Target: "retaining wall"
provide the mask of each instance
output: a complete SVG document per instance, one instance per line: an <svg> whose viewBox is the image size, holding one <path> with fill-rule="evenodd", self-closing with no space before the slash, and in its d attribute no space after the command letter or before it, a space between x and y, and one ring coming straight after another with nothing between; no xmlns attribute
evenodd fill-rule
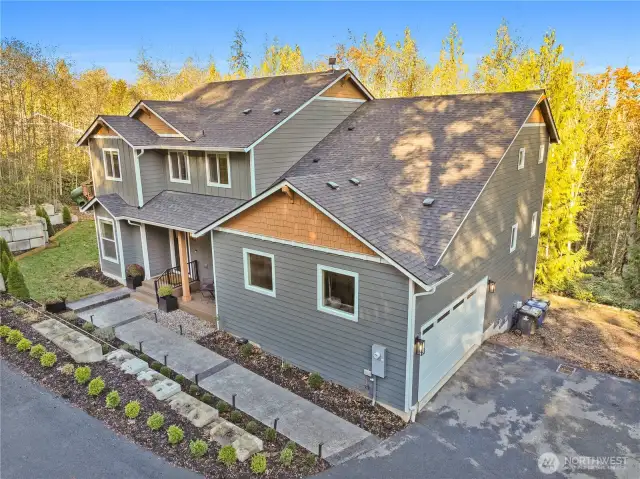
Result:
<svg viewBox="0 0 640 479"><path fill-rule="evenodd" d="M11 252L27 250L45 245L49 241L45 220L38 217L33 223L26 225L13 226L0 228L0 236L4 238L8 243Z"/></svg>

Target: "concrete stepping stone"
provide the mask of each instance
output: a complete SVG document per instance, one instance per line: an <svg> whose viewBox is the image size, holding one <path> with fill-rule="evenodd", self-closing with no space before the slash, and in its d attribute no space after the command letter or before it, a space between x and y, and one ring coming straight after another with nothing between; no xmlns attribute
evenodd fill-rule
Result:
<svg viewBox="0 0 640 479"><path fill-rule="evenodd" d="M218 417L218 411L214 408L208 405L188 394L184 392L180 392L169 399L169 406L175 411L187 419L195 426L199 428L203 427L211 422Z"/></svg>
<svg viewBox="0 0 640 479"><path fill-rule="evenodd" d="M140 358L134 357L127 360L121 364L120 369L127 374L134 374L136 375L143 371L149 369L148 363Z"/></svg>
<svg viewBox="0 0 640 479"><path fill-rule="evenodd" d="M87 296L75 302L67 303L67 308L78 313L129 297L131 292L128 288L124 287Z"/></svg>
<svg viewBox="0 0 640 479"><path fill-rule="evenodd" d="M50 339L55 344L69 353L74 360L79 363L91 363L103 360L102 347L99 343L76 331L73 331L67 334L58 335Z"/></svg>
<svg viewBox="0 0 640 479"><path fill-rule="evenodd" d="M174 381L153 370L149 369L138 373L137 380L144 386L159 400L165 400L181 391L180 385Z"/></svg>
<svg viewBox="0 0 640 479"><path fill-rule="evenodd" d="M109 363L119 368L120 368L122 364L131 359L135 358L135 356L129 352L121 349L116 350L109 353L105 356L105 360Z"/></svg>
<svg viewBox="0 0 640 479"><path fill-rule="evenodd" d="M73 329L58 321L54 319L48 319L32 325L35 330L47 339L51 340L56 337L64 334L68 334L75 331Z"/></svg>
<svg viewBox="0 0 640 479"><path fill-rule="evenodd" d="M221 446L232 445L236 451L237 457L240 462L243 462L254 454L263 450L263 441L255 436L250 434L234 424L219 417L212 424L213 426L209 434L211 439Z"/></svg>

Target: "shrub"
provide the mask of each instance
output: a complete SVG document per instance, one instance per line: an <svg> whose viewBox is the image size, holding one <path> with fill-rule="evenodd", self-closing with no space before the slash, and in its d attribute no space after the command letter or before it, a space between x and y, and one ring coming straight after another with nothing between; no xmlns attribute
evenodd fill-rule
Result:
<svg viewBox="0 0 640 479"><path fill-rule="evenodd" d="M78 384L84 384L90 380L91 376L91 368L88 366L81 366L76 369L74 375L75 379Z"/></svg>
<svg viewBox="0 0 640 479"><path fill-rule="evenodd" d="M181 442L184 438L184 434L183 430L179 427L175 425L170 425L167 429L167 435L169 444L177 444Z"/></svg>
<svg viewBox="0 0 640 479"><path fill-rule="evenodd" d="M90 381L88 387L88 395L93 396L99 396L105 387L105 384L103 380L100 376L98 376Z"/></svg>
<svg viewBox="0 0 640 479"><path fill-rule="evenodd" d="M0 325L0 338L6 338L12 330L9 326L5 325Z"/></svg>
<svg viewBox="0 0 640 479"><path fill-rule="evenodd" d="M263 474L266 470L267 466L266 455L263 453L257 453L252 456L251 460L251 464L250 466L253 473L258 474Z"/></svg>
<svg viewBox="0 0 640 479"><path fill-rule="evenodd" d="M12 312L18 316L23 316L27 313L27 309L23 307L19 306L17 306L12 309Z"/></svg>
<svg viewBox="0 0 640 479"><path fill-rule="evenodd" d="M317 462L317 458L314 454L310 453L308 454L307 454L304 461L306 465L306 466L310 468L315 466Z"/></svg>
<svg viewBox="0 0 640 479"><path fill-rule="evenodd" d="M185 384L185 380L184 376L180 375L176 375L176 376L174 379L174 381L181 385L183 385Z"/></svg>
<svg viewBox="0 0 640 479"><path fill-rule="evenodd" d="M200 391L200 387L194 384L191 384L189 388L189 394L193 395L197 395Z"/></svg>
<svg viewBox="0 0 640 479"><path fill-rule="evenodd" d="M0 300L0 306L4 308L12 308L16 302L11 299L10 298L5 300Z"/></svg>
<svg viewBox="0 0 640 479"><path fill-rule="evenodd" d="M7 288L8 292L14 296L19 299L29 299L30 295L23 276L16 261L12 261L9 266L7 278Z"/></svg>
<svg viewBox="0 0 640 479"><path fill-rule="evenodd" d="M321 374L315 373L311 373L308 378L308 385L313 389L317 390L321 388L324 382L324 381L320 375Z"/></svg>
<svg viewBox="0 0 640 479"><path fill-rule="evenodd" d="M139 358L148 363L151 361L151 358L147 355L143 353L144 354L140 354Z"/></svg>
<svg viewBox="0 0 640 479"><path fill-rule="evenodd" d="M65 205L63 208L62 213L62 217L64 224L69 225L72 223L72 218L70 209Z"/></svg>
<svg viewBox="0 0 640 479"><path fill-rule="evenodd" d="M231 406L229 404L222 400L220 400L217 404L216 406L217 410L221 413L225 413L230 411L231 410Z"/></svg>
<svg viewBox="0 0 640 479"><path fill-rule="evenodd" d="M236 424L241 422L243 417L241 412L237 410L233 410L235 411L232 411L229 418L231 422L236 423Z"/></svg>
<svg viewBox="0 0 640 479"><path fill-rule="evenodd" d="M120 349L130 352L135 350L135 348L132 348L134 347L126 343L120 346Z"/></svg>
<svg viewBox="0 0 640 479"><path fill-rule="evenodd" d="M264 437L267 441L271 442L275 441L277 436L276 431L275 429L271 428L267 428L264 433Z"/></svg>
<svg viewBox="0 0 640 479"><path fill-rule="evenodd" d="M259 427L258 423L252 420L247 422L244 428L248 433L253 434L255 435L258 431Z"/></svg>
<svg viewBox="0 0 640 479"><path fill-rule="evenodd" d="M211 394L207 393L204 393L200 399L200 400L205 403L211 405L213 401L213 397Z"/></svg>
<svg viewBox="0 0 640 479"><path fill-rule="evenodd" d="M0 255L0 272L5 280L5 282L8 278L9 268L11 264L14 260L13 255L9 252L3 251ZM11 301L12 304L4 307L10 307L13 305L13 301L7 300L7 302Z"/></svg>
<svg viewBox="0 0 640 479"><path fill-rule="evenodd" d="M2 237L0 237L0 257L1 257L6 254L9 260L13 260L13 255L10 249L7 241Z"/></svg>
<svg viewBox="0 0 640 479"><path fill-rule="evenodd" d="M40 317L38 313L34 311L31 311L27 313L23 319L23 321L24 321L28 323L34 323L40 321Z"/></svg>
<svg viewBox="0 0 640 479"><path fill-rule="evenodd" d="M293 450L287 447L286 447L281 451L280 456L280 462L285 466L290 466L292 462L293 458Z"/></svg>
<svg viewBox="0 0 640 479"><path fill-rule="evenodd" d="M130 401L125 407L125 416L131 419L135 419L139 414L141 410L140 402L136 401Z"/></svg>
<svg viewBox="0 0 640 479"><path fill-rule="evenodd" d="M236 451L234 447L230 445L227 445L222 447L219 451L218 455L217 460L222 463L229 467L235 464L237 460L237 456Z"/></svg>
<svg viewBox="0 0 640 479"><path fill-rule="evenodd" d="M166 366L162 366L159 371L161 374L169 378L171 378L171 376L172 372L170 368Z"/></svg>
<svg viewBox="0 0 640 479"><path fill-rule="evenodd" d="M43 218L45 220L49 238L50 237L53 237L55 233L55 231L54 231L48 214L44 208L40 206L36 206L36 215Z"/></svg>
<svg viewBox="0 0 640 479"><path fill-rule="evenodd" d="M115 409L120 403L121 401L119 394L116 390L113 390L107 394L106 399L106 407L111 409Z"/></svg>
<svg viewBox="0 0 640 479"><path fill-rule="evenodd" d="M240 348L240 355L244 358L248 358L252 355L254 350L253 345L249 343L244 343Z"/></svg>
<svg viewBox="0 0 640 479"><path fill-rule="evenodd" d="M32 343L31 341L25 338L22 338L16 345L16 349L20 352L28 351L31 347Z"/></svg>
<svg viewBox="0 0 640 479"><path fill-rule="evenodd" d="M40 362L41 366L49 368L54 366L57 360L57 356L52 352L45 352L40 358Z"/></svg>
<svg viewBox="0 0 640 479"><path fill-rule="evenodd" d="M202 457L207 453L208 449L208 444L204 440L199 439L190 441L189 447L192 457Z"/></svg>
<svg viewBox="0 0 640 479"><path fill-rule="evenodd" d="M19 341L23 339L23 335L22 332L16 329L12 329L9 333L6 338L6 342L9 344L16 345Z"/></svg>
<svg viewBox="0 0 640 479"><path fill-rule="evenodd" d="M155 370L159 372L163 365L159 362L157 361L153 361L150 367Z"/></svg>
<svg viewBox="0 0 640 479"><path fill-rule="evenodd" d="M31 348L30 355L30 357L37 359L40 359L42 355L46 353L46 350L44 346L40 344L37 344Z"/></svg>
<svg viewBox="0 0 640 479"><path fill-rule="evenodd" d="M96 329L94 325L90 322L86 322L82 325L82 329L86 332L91 333Z"/></svg>
<svg viewBox="0 0 640 479"><path fill-rule="evenodd" d="M297 449L297 443L296 443L293 441L288 441L285 447L292 450L292 452L295 452Z"/></svg>
<svg viewBox="0 0 640 479"><path fill-rule="evenodd" d="M63 374L68 375L73 375L75 371L75 368L73 364L71 363L65 363L61 368L60 370Z"/></svg>
<svg viewBox="0 0 640 479"><path fill-rule="evenodd" d="M135 264L129 264L126 268L126 275L131 277L142 276L144 277L145 273L144 269L141 265Z"/></svg>
<svg viewBox="0 0 640 479"><path fill-rule="evenodd" d="M292 368L291 364L285 361L282 361L281 366L281 371L285 373L291 369Z"/></svg>
<svg viewBox="0 0 640 479"><path fill-rule="evenodd" d="M157 412L155 412L148 418L147 423L148 427L153 430L157 430L161 428L164 424L164 417L161 413Z"/></svg>
<svg viewBox="0 0 640 479"><path fill-rule="evenodd" d="M110 350L110 346L107 344L102 344L102 354L104 355L108 354Z"/></svg>
<svg viewBox="0 0 640 479"><path fill-rule="evenodd" d="M173 294L173 289L171 286L167 285L161 285L158 290L158 294L160 297L164 297L169 296Z"/></svg>

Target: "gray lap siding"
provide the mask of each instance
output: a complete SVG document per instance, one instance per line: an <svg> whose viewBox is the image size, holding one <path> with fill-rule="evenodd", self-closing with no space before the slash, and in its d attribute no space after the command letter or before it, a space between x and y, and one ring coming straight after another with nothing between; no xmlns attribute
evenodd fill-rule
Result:
<svg viewBox="0 0 640 479"><path fill-rule="evenodd" d="M134 157L133 149L121 139L111 138L91 138L89 141L89 148L94 181L94 189L97 195L104 195L114 193L118 194L129 204L134 205L138 205ZM110 180L106 179L102 150L104 148L118 148L121 174L121 181Z"/></svg>
<svg viewBox="0 0 640 479"><path fill-rule="evenodd" d="M150 275L153 276L163 273L166 269L171 267L171 255L168 229L150 225L146 225L145 229L146 233L148 257L149 263Z"/></svg>
<svg viewBox="0 0 640 479"><path fill-rule="evenodd" d="M140 227L131 225L125 220L121 220L120 225L123 254L125 265L133 264L137 264L144 267L144 261L142 249L142 245Z"/></svg>
<svg viewBox="0 0 640 479"><path fill-rule="evenodd" d="M266 350L306 370L319 372L324 378L333 380L350 388L364 390L365 378L362 370L371 368L371 344L387 346L387 361L386 378L378 380L378 400L397 408L404 409L404 397L408 300L408 279L391 266L222 232L214 232L214 238L217 299L221 328L258 344ZM317 310L317 264L344 269L359 273L359 321L355 322ZM276 298L244 289L243 248L248 248L275 255Z"/></svg>
<svg viewBox="0 0 640 479"><path fill-rule="evenodd" d="M118 258L118 263L103 258L103 248L99 233L97 237L100 259L101 270L117 277L122 278L121 261L124 261L121 257L117 241L116 223L117 223L109 213L103 207L96 203L95 208L96 221L98 222L100 217L112 220L114 225L114 232L116 239L116 246ZM99 228L99 224L97 222L95 227Z"/></svg>

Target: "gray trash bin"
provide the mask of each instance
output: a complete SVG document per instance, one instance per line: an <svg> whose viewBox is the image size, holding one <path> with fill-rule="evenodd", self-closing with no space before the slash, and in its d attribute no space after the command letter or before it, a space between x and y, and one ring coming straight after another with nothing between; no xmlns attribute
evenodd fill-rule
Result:
<svg viewBox="0 0 640 479"><path fill-rule="evenodd" d="M516 311L516 318L514 326L515 331L525 335L533 335L537 329L541 315L543 315L543 310L539 308L525 304Z"/></svg>

